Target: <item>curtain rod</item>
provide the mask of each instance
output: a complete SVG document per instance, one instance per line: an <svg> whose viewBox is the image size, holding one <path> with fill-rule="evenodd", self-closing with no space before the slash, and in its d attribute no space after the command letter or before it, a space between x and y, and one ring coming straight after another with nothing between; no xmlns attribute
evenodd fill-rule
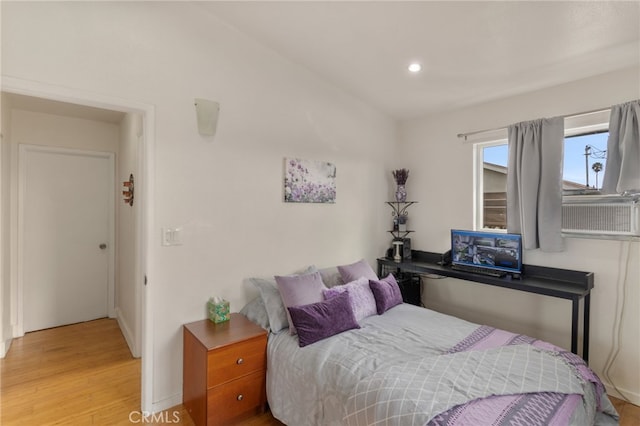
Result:
<svg viewBox="0 0 640 426"><path fill-rule="evenodd" d="M470 132L457 134L457 138L465 138L465 142L469 136L496 131L504 130L508 128L508 126L504 126L502 127L498 127L489 129L481 130ZM611 107L607 108L604 108L566 115L563 115L559 117L568 118L584 115L610 111Z"/></svg>

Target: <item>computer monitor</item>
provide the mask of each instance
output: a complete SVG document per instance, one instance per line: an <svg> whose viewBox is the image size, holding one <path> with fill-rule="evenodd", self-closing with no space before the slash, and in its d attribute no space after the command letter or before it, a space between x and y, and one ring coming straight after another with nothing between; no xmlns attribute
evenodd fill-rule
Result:
<svg viewBox="0 0 640 426"><path fill-rule="evenodd" d="M520 234L515 234L492 232L478 231L456 230L451 229L451 260L452 264L456 264L477 266L515 274L520 274L522 269L522 240Z"/></svg>

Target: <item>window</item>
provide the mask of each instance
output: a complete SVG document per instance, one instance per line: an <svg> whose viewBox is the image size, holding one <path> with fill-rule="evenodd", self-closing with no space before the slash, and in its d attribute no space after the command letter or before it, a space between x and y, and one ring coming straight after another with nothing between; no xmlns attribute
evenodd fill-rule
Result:
<svg viewBox="0 0 640 426"><path fill-rule="evenodd" d="M564 195L573 195L598 194L601 186L606 164L606 151L608 135L608 117L604 123L602 117L598 116L595 120L587 121L588 125L576 126L577 121L572 123L572 118L567 118L565 122L565 130L563 168L563 185ZM476 229L506 229L507 217L506 211L507 199L507 174L508 150L506 138L487 142L475 143L474 148L476 163L476 207L475 211L476 223ZM584 124L583 118L580 124Z"/></svg>
<svg viewBox="0 0 640 426"><path fill-rule="evenodd" d="M481 200L481 222L479 228L506 229L507 172L508 152L506 140L498 143L483 144L479 149L481 157L480 163L482 172L480 177L482 182Z"/></svg>
<svg viewBox="0 0 640 426"><path fill-rule="evenodd" d="M594 133L582 135L566 136L564 146L563 179L563 188L565 192L576 191L584 193L596 192L601 188L606 162L606 151L607 147L608 131L603 131Z"/></svg>

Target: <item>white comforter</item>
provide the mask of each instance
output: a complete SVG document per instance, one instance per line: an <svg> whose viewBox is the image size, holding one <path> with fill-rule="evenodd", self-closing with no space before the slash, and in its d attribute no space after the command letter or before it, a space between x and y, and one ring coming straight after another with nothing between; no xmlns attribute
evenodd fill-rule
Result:
<svg viewBox="0 0 640 426"><path fill-rule="evenodd" d="M273 416L290 426L387 424L392 425L425 425L437 415L462 403L498 393L497 387L506 395L511 394L542 391L581 395L584 404L576 404L575 412L570 415L570 424L596 424L596 387L575 376L575 372L558 359L526 345L510 346L478 353L446 353L454 346L478 329L478 325L422 308L404 304L391 309L384 314L371 316L361 321L361 329L351 330L302 348L298 347L297 337L289 335L287 331L270 335L268 347L267 396ZM518 384L506 386L502 368L495 369L515 358L528 358L532 355L536 360L519 365L513 371L523 371ZM475 387L461 376L460 372L479 378ZM607 398L603 396L603 406L615 414ZM467 363L470 358L478 358L473 363ZM440 368L450 362L450 368Z"/></svg>

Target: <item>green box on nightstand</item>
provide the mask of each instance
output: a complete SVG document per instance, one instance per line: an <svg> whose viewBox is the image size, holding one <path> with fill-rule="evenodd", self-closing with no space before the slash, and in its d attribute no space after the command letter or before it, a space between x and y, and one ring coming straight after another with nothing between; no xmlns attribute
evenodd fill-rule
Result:
<svg viewBox="0 0 640 426"><path fill-rule="evenodd" d="M224 299L219 302L208 301L208 309L209 319L215 323L221 323L230 320L230 303Z"/></svg>

